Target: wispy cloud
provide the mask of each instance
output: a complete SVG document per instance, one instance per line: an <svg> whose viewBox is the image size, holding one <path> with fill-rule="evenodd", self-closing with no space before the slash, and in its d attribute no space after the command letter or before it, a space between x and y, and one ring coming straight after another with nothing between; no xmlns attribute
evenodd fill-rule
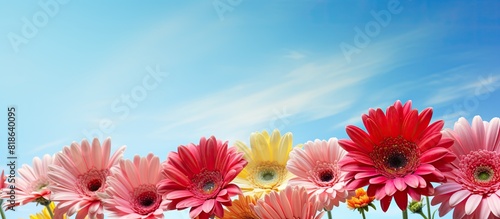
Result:
<svg viewBox="0 0 500 219"><path fill-rule="evenodd" d="M53 148L62 148L63 144L66 143L67 143L67 139L63 138L64 139L59 139L55 140L39 145L34 145L28 148L31 148L30 153L30 155L44 156L41 154L37 154L38 152ZM51 149L50 151L52 151Z"/></svg>
<svg viewBox="0 0 500 219"><path fill-rule="evenodd" d="M306 55L300 52L296 51L290 51L286 56L285 54L285 58L293 59L295 60L302 59L306 57Z"/></svg>
<svg viewBox="0 0 500 219"><path fill-rule="evenodd" d="M387 52L389 48L397 49L398 41L393 40L389 43L385 42L374 44L361 55L351 64L346 63L344 57L340 55L302 65L273 81L262 82L262 78L256 78L244 84L213 93L208 94L203 98L191 100L179 105L179 107L166 109L159 115L154 115L155 120L168 124L158 128L152 135L162 138L182 137L212 134L230 139L235 138L246 138L249 132L258 130L275 128L273 122L277 120L279 116L277 112L286 107L288 116L286 122L295 125L335 115L353 110L354 106L360 102L366 102L362 94L368 92L370 82L375 76L386 73L394 67L399 60L392 52ZM399 38L401 45L404 38ZM285 123L280 125L286 129ZM274 75L270 71L267 75ZM261 86L265 83L270 86Z"/></svg>
<svg viewBox="0 0 500 219"><path fill-rule="evenodd" d="M492 75L488 76L476 75L475 78L469 77L471 78L465 81L462 74L458 76L452 77L458 79L450 83L440 83L443 84L447 84L450 86L443 87L437 90L426 102L427 105L434 105L445 104L454 101L458 99L463 98L470 96L475 96L480 95L487 92L492 92L492 89L494 89L500 85L500 76L497 75L493 76ZM436 83L439 81L445 80L451 78L443 74L444 76L436 79L436 81L430 81L429 84Z"/></svg>

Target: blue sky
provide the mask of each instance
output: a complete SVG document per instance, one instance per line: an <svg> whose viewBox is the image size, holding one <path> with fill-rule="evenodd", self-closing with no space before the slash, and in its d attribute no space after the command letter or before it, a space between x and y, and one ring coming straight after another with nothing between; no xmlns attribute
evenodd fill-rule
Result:
<svg viewBox="0 0 500 219"><path fill-rule="evenodd" d="M30 163L33 157L56 153L64 146L83 138L112 136L113 149L126 144L125 159L153 152L162 159L179 145L198 141L200 137L212 135L233 142L238 139L248 143L250 132L279 128L283 132L293 132L295 144L317 139L346 138L345 125L350 124L360 125L360 116L370 108L386 107L398 100L412 100L416 108L434 107L434 120L444 119L448 128L461 116L471 119L475 115L481 115L485 121L497 116L500 100L500 64L498 60L500 48L500 1L342 1L314 0L224 1L120 1L72 1L40 0L36 1L0 1L0 82L2 107L13 105L18 107L18 164ZM18 208L16 213L7 213L9 218L25 218L41 209L33 205ZM361 216L342 205L334 212L340 218ZM370 213L369 218L400 214L394 202L386 215L379 210ZM167 212L166 217L187 218L187 212ZM0 139L6 139L6 132L0 132ZM5 159L6 150L2 149L1 160Z"/></svg>

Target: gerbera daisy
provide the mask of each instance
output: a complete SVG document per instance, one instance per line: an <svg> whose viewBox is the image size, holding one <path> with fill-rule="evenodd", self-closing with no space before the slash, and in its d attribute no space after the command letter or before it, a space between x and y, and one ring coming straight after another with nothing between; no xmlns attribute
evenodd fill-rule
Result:
<svg viewBox="0 0 500 219"><path fill-rule="evenodd" d="M364 211L368 211L368 206L372 206L370 207L374 208L376 207L372 203L375 198L374 196L368 196L366 192L363 188L357 188L355 192L355 196L351 197L348 201L347 199L347 204L348 208L352 210L359 209L363 209Z"/></svg>
<svg viewBox="0 0 500 219"><path fill-rule="evenodd" d="M311 202L306 189L303 187L288 186L283 190L279 192L273 191L269 194L265 195L263 199L258 200L257 205L250 204L251 208L253 209L260 219L289 219L293 218L300 219L320 219L325 212L317 213L319 208L321 208L321 202Z"/></svg>
<svg viewBox="0 0 500 219"><path fill-rule="evenodd" d="M135 156L133 161L129 160L121 160L119 164L119 168L113 168L111 176L107 180L108 186L105 191L101 196L104 203L105 209L110 210L115 217L125 217L129 219L144 219L163 218L163 212L167 207L167 201L162 199L160 194L157 191L156 184L165 177L161 173L161 168L159 158L150 153L147 157Z"/></svg>
<svg viewBox="0 0 500 219"><path fill-rule="evenodd" d="M49 205L51 198L51 192L48 187L50 183L48 176L48 166L53 164L54 160L51 155L45 154L42 159L35 157L32 162L32 167L28 165L24 164L18 171L19 173L19 177L17 177L15 182L16 202L15 206L22 205L26 204L30 202L35 202L39 203L43 205ZM8 194L3 195L8 196ZM9 197L2 197L7 198Z"/></svg>
<svg viewBox="0 0 500 219"><path fill-rule="evenodd" d="M177 209L180 210L191 207L189 214L191 218L199 217L201 219L206 219L214 215L222 218L224 214L223 205L228 206L232 204L231 197L241 193L240 188L231 182L247 163L243 157L243 153L239 153L234 147L228 147L228 143L218 140L213 136L208 139L201 137L199 145L191 144L178 147L178 152L171 152L168 157L167 161L163 163L163 172L167 178L158 183L158 190L160 194L163 194L163 198L171 201L168 206L169 210Z"/></svg>
<svg viewBox="0 0 500 219"><path fill-rule="evenodd" d="M439 215L442 216L454 209L453 218L500 218L500 118L493 118L490 122L484 121L479 116L475 116L471 126L465 118L461 118L454 124L454 130L445 130L444 135L455 140L452 150L459 158L453 162L454 169L448 176L448 182L441 185L436 188L435 196L432 201L433 206L440 203L439 211Z"/></svg>
<svg viewBox="0 0 500 219"><path fill-rule="evenodd" d="M52 219L51 215L50 214L48 209L47 208L43 208L43 210L39 213L34 214L36 215L29 215L30 219ZM51 212L53 212L55 207L55 205L52 201L47 207L49 208ZM63 219L67 219L66 214L65 216L64 214Z"/></svg>
<svg viewBox="0 0 500 219"><path fill-rule="evenodd" d="M251 204L255 205L257 202L257 198L256 200L254 196L244 196L240 194L239 196L238 194L238 199L233 201L232 205L226 207L226 210L224 210L224 217L220 219L260 219L250 207L250 203Z"/></svg>
<svg viewBox="0 0 500 219"><path fill-rule="evenodd" d="M338 162L345 156L346 152L339 146L337 138L331 138L327 141L315 140L314 142L310 141L304 144L303 149L299 147L295 147L290 154L290 159L287 164L287 169L296 176L287 183L292 186L304 186L311 197L317 197L322 204L321 208L325 208L330 211L334 206L339 206L339 202L345 202L349 194L345 187L345 182L344 178L346 173L341 171ZM311 195L316 193L316 196Z"/></svg>
<svg viewBox="0 0 500 219"><path fill-rule="evenodd" d="M2 169L2 172L0 176L0 196L2 193L4 188L5 189L7 186L6 180L8 178L4 175L4 171Z"/></svg>
<svg viewBox="0 0 500 219"><path fill-rule="evenodd" d="M442 172L451 171L450 164L456 157L447 149L453 144L453 140L442 138L441 130L444 124L442 120L430 124L433 109L427 108L419 114L417 110L412 108L411 100L403 106L400 101L396 101L394 105L388 107L385 114L380 108L376 110L370 109L368 115L363 115L362 119L367 132L355 126L350 125L345 129L351 140L340 140L339 143L348 153L340 163L344 172L350 172L345 176L349 180L348 189L355 189L368 185L367 192L369 196L374 196L381 201L382 210L387 212L393 196L400 210L407 210L408 194L415 200L420 200L422 195L429 196L435 192L431 182L444 183L446 179Z"/></svg>
<svg viewBox="0 0 500 219"><path fill-rule="evenodd" d="M87 140L83 139L80 145L74 141L70 147L64 147L62 152L57 153L55 156L56 165L49 166L49 178L51 182L49 189L53 192L52 196L52 200L58 202L57 206L54 213L55 219L60 219L64 213L70 216L78 212L75 219L81 219L88 215L90 219L98 218L102 219L104 217L103 212L103 205L101 199L97 194L99 192L104 192L107 186L106 178L110 175L110 168L118 164L126 147L124 146L120 147L110 158L111 141L109 137L101 145L97 138L94 138L91 146Z"/></svg>
<svg viewBox="0 0 500 219"><path fill-rule="evenodd" d="M251 149L247 147L244 143L237 141L235 144L239 150L245 153L245 158L248 162L248 164L241 172L234 181L239 185L245 195L254 195L258 198L272 191L279 191L285 188L289 179L294 176L286 169L286 165L289 158L289 154L292 149L292 133L287 133L281 136L279 130L273 130L271 137L266 130L261 133L257 132L252 133L250 137L250 143Z"/></svg>

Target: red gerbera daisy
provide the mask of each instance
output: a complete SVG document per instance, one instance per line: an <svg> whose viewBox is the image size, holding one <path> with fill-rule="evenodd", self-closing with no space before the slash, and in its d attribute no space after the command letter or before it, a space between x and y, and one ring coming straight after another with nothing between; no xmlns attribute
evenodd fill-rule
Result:
<svg viewBox="0 0 500 219"><path fill-rule="evenodd" d="M228 148L227 142L224 143L212 136L208 140L203 137L198 145L191 144L186 146L178 146L178 152L171 152L168 157L168 160L163 163L163 172L166 178L158 183L158 193L163 194L163 198L171 201L167 210L179 209L179 210L191 207L190 213L190 217L195 218L206 219L213 215L222 218L224 213L222 205L230 206L232 202L230 197L241 193L240 189L237 185L230 183L247 164L243 157L243 153L238 153L235 147Z"/></svg>
<svg viewBox="0 0 500 219"><path fill-rule="evenodd" d="M429 107L419 114L417 110L411 108L412 103L409 101L403 105L400 101L396 101L394 105L388 107L385 113L380 109L370 109L368 115L364 114L362 119L367 132L355 126L347 126L346 130L351 140L340 140L339 143L348 153L340 163L342 169L347 172L348 189L355 189L368 185L368 196L374 196L381 201L382 210L387 211L393 197L401 210L406 210L409 195L415 200L420 200L422 195L428 196L433 195L434 189L431 182L446 182L443 172L451 171L450 164L456 157L447 149L453 144L453 140L442 138L441 130L444 124L442 120L430 124L433 110Z"/></svg>

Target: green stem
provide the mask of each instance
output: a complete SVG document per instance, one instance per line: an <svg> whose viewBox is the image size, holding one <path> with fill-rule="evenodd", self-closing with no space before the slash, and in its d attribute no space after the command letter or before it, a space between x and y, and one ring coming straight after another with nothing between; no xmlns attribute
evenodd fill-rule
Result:
<svg viewBox="0 0 500 219"><path fill-rule="evenodd" d="M429 198L430 197L426 196L426 203L427 201L426 205L427 203L428 218L431 219L432 219L431 214L430 203Z"/></svg>
<svg viewBox="0 0 500 219"><path fill-rule="evenodd" d="M5 213L4 213L2 205L3 203L3 199L0 199L0 211L1 217L2 219L6 219Z"/></svg>
<svg viewBox="0 0 500 219"><path fill-rule="evenodd" d="M407 210L403 210L402 213L403 219L408 219L408 215Z"/></svg>
<svg viewBox="0 0 500 219"><path fill-rule="evenodd" d="M328 217L328 219L332 219L332 215L331 211L327 211Z"/></svg>
<svg viewBox="0 0 500 219"><path fill-rule="evenodd" d="M49 213L51 219L55 218L54 217L53 213L49 206L50 206L50 201L49 204L45 205L46 208Z"/></svg>
<svg viewBox="0 0 500 219"><path fill-rule="evenodd" d="M419 212L419 213L424 219L428 219L423 212Z"/></svg>
<svg viewBox="0 0 500 219"><path fill-rule="evenodd" d="M361 210L362 218L365 219L366 219L365 213L364 210Z"/></svg>

